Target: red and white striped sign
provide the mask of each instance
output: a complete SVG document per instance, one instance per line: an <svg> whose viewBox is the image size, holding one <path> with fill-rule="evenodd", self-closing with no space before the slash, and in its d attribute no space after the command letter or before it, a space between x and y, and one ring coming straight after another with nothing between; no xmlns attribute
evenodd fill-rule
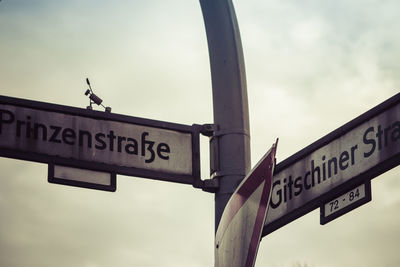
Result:
<svg viewBox="0 0 400 267"><path fill-rule="evenodd" d="M256 256L267 211L269 204L271 193L272 176L275 165L275 158L277 141L272 147L245 178L238 187L228 202L222 216L217 230L215 242L215 267L254 267Z"/></svg>

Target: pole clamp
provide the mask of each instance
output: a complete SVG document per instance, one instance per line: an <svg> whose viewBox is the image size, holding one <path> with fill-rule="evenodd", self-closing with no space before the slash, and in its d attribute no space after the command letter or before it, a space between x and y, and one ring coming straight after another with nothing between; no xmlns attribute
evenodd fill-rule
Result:
<svg viewBox="0 0 400 267"><path fill-rule="evenodd" d="M220 187L219 180L217 179L207 179L203 181L203 183L202 190L206 192L215 193L219 190L219 185Z"/></svg>
<svg viewBox="0 0 400 267"><path fill-rule="evenodd" d="M240 176L244 177L248 174L245 171L245 170L236 169L234 170L216 171L212 174L212 178L216 178L224 176Z"/></svg>
<svg viewBox="0 0 400 267"><path fill-rule="evenodd" d="M230 129L218 130L215 131L213 136L215 137L219 137L224 135L233 134L237 134L244 135L250 137L250 135L249 131L241 128L234 128Z"/></svg>
<svg viewBox="0 0 400 267"><path fill-rule="evenodd" d="M199 132L203 135L208 137L212 137L213 136L215 131L216 131L216 128L214 124L208 124L198 125L196 124L197 127L199 127Z"/></svg>

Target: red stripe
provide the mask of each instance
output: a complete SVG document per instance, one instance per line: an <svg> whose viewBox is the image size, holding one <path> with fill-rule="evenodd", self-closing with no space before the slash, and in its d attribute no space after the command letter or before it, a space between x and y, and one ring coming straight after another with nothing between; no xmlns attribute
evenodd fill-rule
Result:
<svg viewBox="0 0 400 267"><path fill-rule="evenodd" d="M266 178L263 189L262 196L260 200L259 207L253 231L246 261L245 267L252 267L254 264L259 244L261 233L263 227L266 214L266 210L268 206L270 194L271 194L272 175L268 175L270 176Z"/></svg>
<svg viewBox="0 0 400 267"><path fill-rule="evenodd" d="M239 186L238 192L234 193L225 210L220 222L219 230L222 234L229 225L232 220L237 213L251 195L260 185L264 180L268 180L268 176L272 176L272 171L270 171L269 166L271 166L274 158L275 158L275 149L271 149L266 155L253 170L245 179L243 184ZM226 215L225 212L230 212Z"/></svg>

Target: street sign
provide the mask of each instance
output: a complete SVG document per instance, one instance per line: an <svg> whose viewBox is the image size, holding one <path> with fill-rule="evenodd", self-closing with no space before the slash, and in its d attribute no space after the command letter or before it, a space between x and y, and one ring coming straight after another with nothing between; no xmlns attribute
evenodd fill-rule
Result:
<svg viewBox="0 0 400 267"><path fill-rule="evenodd" d="M360 185L336 197L321 205L320 220L320 224L323 225L331 221L364 204L372 200L371 191L371 182L372 181L368 180Z"/></svg>
<svg viewBox="0 0 400 267"><path fill-rule="evenodd" d="M150 178L160 180L196 185L200 180L199 141L199 127L158 121L71 107L1 96L0 97L0 156L9 157L97 171Z"/></svg>
<svg viewBox="0 0 400 267"><path fill-rule="evenodd" d="M57 184L74 186L79 187L115 192L116 190L116 174L112 173L102 172L84 169L78 168L72 168L67 166L63 166L52 164L48 164L48 182Z"/></svg>
<svg viewBox="0 0 400 267"><path fill-rule="evenodd" d="M263 236L275 230L317 208L323 203L338 195L345 188L356 186L364 181L375 177L400 164L400 93L391 98L341 127L307 147L277 165L273 180L270 208L263 231Z"/></svg>
<svg viewBox="0 0 400 267"><path fill-rule="evenodd" d="M262 229L267 211L270 198L272 179L272 175L275 164L275 158L277 143L272 146L272 147L252 170L244 179L232 195L225 208L218 227L215 240L215 267L250 267L254 266Z"/></svg>

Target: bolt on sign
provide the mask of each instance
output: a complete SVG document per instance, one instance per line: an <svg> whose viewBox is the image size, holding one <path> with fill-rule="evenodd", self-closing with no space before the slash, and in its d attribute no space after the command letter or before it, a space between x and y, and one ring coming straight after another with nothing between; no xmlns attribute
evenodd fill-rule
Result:
<svg viewBox="0 0 400 267"><path fill-rule="evenodd" d="M0 156L16 158L33 161L63 165L80 168L143 177L189 184L194 184L200 179L199 146L199 131L196 127L133 117L65 106L0 96Z"/></svg>
<svg viewBox="0 0 400 267"><path fill-rule="evenodd" d="M263 231L263 236L277 229L303 215L319 207L342 192L351 189L367 180L375 177L400 164L400 93L389 99L300 151L276 166L273 181L270 208Z"/></svg>

